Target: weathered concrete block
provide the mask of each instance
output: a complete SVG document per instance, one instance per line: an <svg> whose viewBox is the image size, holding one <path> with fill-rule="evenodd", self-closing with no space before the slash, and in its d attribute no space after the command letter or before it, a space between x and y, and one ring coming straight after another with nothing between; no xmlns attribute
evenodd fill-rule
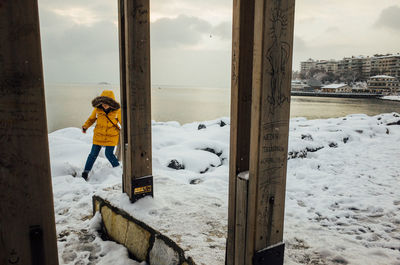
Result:
<svg viewBox="0 0 400 265"><path fill-rule="evenodd" d="M130 221L129 220L128 225L126 240L125 245L131 253L135 255L135 257L141 261L147 260L146 259L146 257L149 249L151 233L144 229L138 225Z"/></svg>
<svg viewBox="0 0 400 265"><path fill-rule="evenodd" d="M127 247L130 253L134 255L137 260L145 262L148 257L151 265L186 265L195 264L191 258L185 259L183 250L170 239L142 223L123 211L114 207L107 201L99 197L93 196L94 206L94 211L100 211L102 216L103 226L111 240L115 241ZM156 237L153 242L154 235Z"/></svg>
<svg viewBox="0 0 400 265"><path fill-rule="evenodd" d="M117 242L121 244L125 244L127 231L128 225L128 220L122 216L113 212L112 215L112 225L111 232L109 232L109 233L113 239Z"/></svg>
<svg viewBox="0 0 400 265"><path fill-rule="evenodd" d="M103 222L109 236L114 240L119 243L124 244L126 240L126 234L128 225L128 221L120 215L114 213L109 207L105 206L104 205L101 209L102 219L103 217Z"/></svg>
<svg viewBox="0 0 400 265"><path fill-rule="evenodd" d="M95 202L95 212L101 211L100 210L100 202L97 200L95 200L94 204Z"/></svg>
<svg viewBox="0 0 400 265"><path fill-rule="evenodd" d="M153 246L150 253L150 265L179 265L179 254L174 249L169 246L162 240L158 238L156 238Z"/></svg>
<svg viewBox="0 0 400 265"><path fill-rule="evenodd" d="M110 233L112 225L112 211L109 207L105 206L104 205L101 209L101 213L104 225L108 233Z"/></svg>

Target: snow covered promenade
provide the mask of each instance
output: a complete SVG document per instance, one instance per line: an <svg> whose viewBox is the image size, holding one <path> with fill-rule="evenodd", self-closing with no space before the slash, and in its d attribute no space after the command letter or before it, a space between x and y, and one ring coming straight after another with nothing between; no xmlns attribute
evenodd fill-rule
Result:
<svg viewBox="0 0 400 265"><path fill-rule="evenodd" d="M400 101L400 96L386 96L382 97L382 99L387 100Z"/></svg>
<svg viewBox="0 0 400 265"><path fill-rule="evenodd" d="M153 167L155 199L146 198L133 205L128 202L128 197L121 193L121 168L112 169L102 151L91 172L89 183L78 177L91 147L92 130L85 135L77 128L68 128L51 133L49 137L60 264L116 264L140 264L129 259L126 249L115 243L102 240L96 231L99 224L99 215L92 219L92 195L99 194L174 240L195 260L207 265L224 265L227 218L229 152L229 119L220 119L202 123L207 127L199 130L199 122L181 126L177 122L153 123ZM285 228L286 255L284 264L325 264L400 265L400 115L393 113L370 117L362 114L333 119L320 120L292 119L290 129ZM167 166L184 168L177 171Z"/></svg>

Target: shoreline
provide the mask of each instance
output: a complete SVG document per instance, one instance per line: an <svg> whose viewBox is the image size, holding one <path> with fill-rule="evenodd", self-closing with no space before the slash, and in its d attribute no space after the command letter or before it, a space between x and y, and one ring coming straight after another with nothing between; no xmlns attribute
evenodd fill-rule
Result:
<svg viewBox="0 0 400 265"><path fill-rule="evenodd" d="M395 101L400 101L400 96L385 96L380 98L381 100L392 101L392 102Z"/></svg>
<svg viewBox="0 0 400 265"><path fill-rule="evenodd" d="M378 99L382 97L382 95L373 94L357 93L338 93L314 92L313 92L292 91L291 92L291 96L301 96L320 97L325 97L344 98L370 98L368 99L378 98Z"/></svg>

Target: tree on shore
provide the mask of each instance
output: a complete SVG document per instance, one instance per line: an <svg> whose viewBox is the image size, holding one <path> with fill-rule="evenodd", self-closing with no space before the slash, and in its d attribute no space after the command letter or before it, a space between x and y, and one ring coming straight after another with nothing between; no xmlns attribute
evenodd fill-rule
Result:
<svg viewBox="0 0 400 265"><path fill-rule="evenodd" d="M356 82L364 81L366 80L362 80L362 76L360 71L347 71L341 75L340 76L340 81L344 82L348 84L352 84Z"/></svg>
<svg viewBox="0 0 400 265"><path fill-rule="evenodd" d="M301 71L298 75L299 79L306 80L315 79L322 82L323 83L334 83L343 82L347 84L351 84L357 82L363 81L361 71L351 71L339 72L333 73L335 72L328 72L323 69L312 68L308 71Z"/></svg>

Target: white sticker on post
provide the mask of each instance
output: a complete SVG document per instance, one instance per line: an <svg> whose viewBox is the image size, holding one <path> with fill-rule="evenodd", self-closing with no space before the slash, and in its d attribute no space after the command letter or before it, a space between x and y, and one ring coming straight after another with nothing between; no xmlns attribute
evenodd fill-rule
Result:
<svg viewBox="0 0 400 265"><path fill-rule="evenodd" d="M246 172L242 172L238 174L238 178L245 180L249 180L249 171L244 171Z"/></svg>

